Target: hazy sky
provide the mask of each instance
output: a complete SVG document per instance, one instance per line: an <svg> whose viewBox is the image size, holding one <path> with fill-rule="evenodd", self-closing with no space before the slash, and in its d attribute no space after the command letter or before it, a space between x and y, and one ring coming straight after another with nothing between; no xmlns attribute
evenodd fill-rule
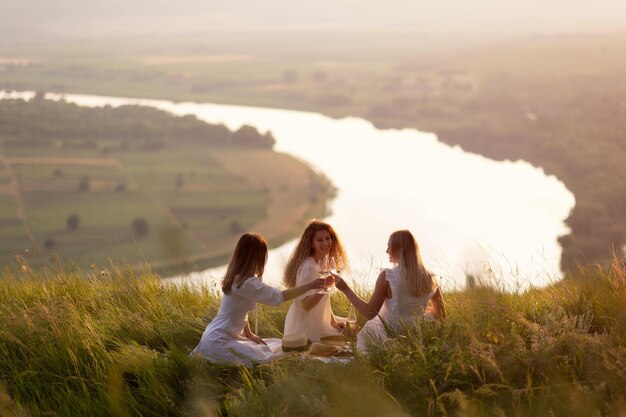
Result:
<svg viewBox="0 0 626 417"><path fill-rule="evenodd" d="M283 0L125 0L92 1L88 0L59 0L52 2L41 0L1 0L0 5L0 33L13 36L40 33L46 34L97 35L113 31L120 33L180 32L216 30L239 30L313 28L395 28L447 32L479 31L484 32L534 32L611 31L626 30L626 0L429 0L319 0L313 1Z"/></svg>

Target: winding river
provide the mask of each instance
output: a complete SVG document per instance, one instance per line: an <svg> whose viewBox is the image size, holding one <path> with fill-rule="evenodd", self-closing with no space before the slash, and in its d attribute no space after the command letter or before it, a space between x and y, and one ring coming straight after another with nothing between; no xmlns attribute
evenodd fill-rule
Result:
<svg viewBox="0 0 626 417"><path fill-rule="evenodd" d="M559 265L561 251L557 238L569 232L564 222L575 203L574 196L561 181L524 161L495 161L439 142L435 134L410 129L380 130L361 118L334 119L319 114L307 112L202 103L175 103L167 101L66 94L62 99L84 106L116 106L130 104L150 106L179 115L192 114L210 123L223 123L232 130L248 124L262 132L271 131L276 140L275 149L301 159L329 178L338 190L337 198L330 203L331 216L326 219L337 229L348 249L352 267L352 278L362 286L371 287L380 267L388 266L385 252L388 235L398 228L409 228L417 238L426 264L441 277L442 284L449 289L464 286L468 273L508 291L546 285L562 277ZM284 263L295 243L290 242L270 252L265 278L278 285ZM216 268L177 279L205 282L218 278L224 268ZM62 97L49 94L48 98L57 99ZM1 97L17 96L5 94Z"/></svg>

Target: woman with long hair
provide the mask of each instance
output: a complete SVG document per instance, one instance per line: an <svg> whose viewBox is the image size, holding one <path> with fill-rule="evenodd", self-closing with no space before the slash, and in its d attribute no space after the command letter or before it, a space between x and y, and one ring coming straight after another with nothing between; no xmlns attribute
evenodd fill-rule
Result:
<svg viewBox="0 0 626 417"><path fill-rule="evenodd" d="M259 234L247 233L240 237L229 263L221 287L224 294L218 313L205 330L198 345L191 353L198 354L215 363L248 364L268 360L279 354L280 340L272 340L271 347L267 345L270 339L264 340L252 332L247 320L248 312L255 308L256 303L275 306L292 299L308 291L324 288L325 280L321 278L310 281L303 285L282 291L261 282L267 258L268 249L265 240Z"/></svg>
<svg viewBox="0 0 626 417"><path fill-rule="evenodd" d="M314 219L307 224L296 247L290 257L285 270L284 284L288 289L310 282L318 277L319 272L318 263L327 256L332 257L341 262L340 268L345 271L348 266L348 259L342 243L334 229L328 223ZM304 334L310 341L318 341L322 336L338 334L343 331L343 323L339 323L332 312L329 293L317 292L308 292L296 298L290 307L285 320L284 335Z"/></svg>
<svg viewBox="0 0 626 417"><path fill-rule="evenodd" d="M442 294L435 281L434 276L424 265L416 240L408 230L400 230L392 233L388 240L387 251L391 263L396 264L394 268L384 269L379 275L372 295L369 301L365 301L355 294L345 281L339 275L335 275L336 279L336 287L344 293L357 310L369 320L357 336L357 349L364 350L367 339L374 337L380 339L388 338L386 327L414 321L418 318L440 318L445 316L445 308Z"/></svg>

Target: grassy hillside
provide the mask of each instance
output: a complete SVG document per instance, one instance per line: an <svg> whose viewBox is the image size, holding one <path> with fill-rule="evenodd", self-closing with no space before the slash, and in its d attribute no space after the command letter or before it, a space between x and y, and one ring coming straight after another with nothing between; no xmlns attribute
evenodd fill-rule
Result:
<svg viewBox="0 0 626 417"><path fill-rule="evenodd" d="M37 100L27 103L20 100L2 100L0 107L0 267L14 266L14 252L26 257L31 264L43 264L49 255L87 267L97 268L121 261L136 265L148 261L155 270L172 272L214 266L225 261L234 242L243 230L257 230L267 236L272 245L277 245L296 235L304 219L323 215L331 190L327 181L297 159L272 151L273 138L248 127L232 133L223 126L211 126L191 117L181 118L157 111L130 107L115 109L83 109L71 104ZM132 224L137 221L144 221L143 229Z"/></svg>
<svg viewBox="0 0 626 417"><path fill-rule="evenodd" d="M219 307L219 295L208 288L193 290L187 287L164 286L154 275L121 268L79 274L58 264L34 271L24 260L19 273L4 273L0 282L0 414L11 416L274 416L407 416L622 416L626 411L626 270L617 264L612 270L590 269L551 287L519 294L505 294L485 287L446 295L449 316L444 322L423 325L418 331L407 332L342 366L291 357L277 362L247 368L219 366L188 356ZM276 309L260 308L259 334L280 337L288 304ZM332 302L336 313L346 315L347 301L335 292Z"/></svg>

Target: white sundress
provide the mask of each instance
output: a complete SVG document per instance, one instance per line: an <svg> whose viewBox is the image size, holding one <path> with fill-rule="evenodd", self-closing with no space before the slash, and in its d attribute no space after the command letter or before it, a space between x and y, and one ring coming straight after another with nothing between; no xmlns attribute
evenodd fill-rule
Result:
<svg viewBox="0 0 626 417"><path fill-rule="evenodd" d="M431 292L421 296L414 296L410 291L406 280L400 276L399 266L389 269L385 269L385 277L391 289L391 298L385 298L384 302L378 315L366 323L357 335L357 350L362 351L366 351L366 344L371 343L372 339L382 341L389 338L385 326L391 326L414 321L418 318L433 319L430 314L424 314L429 301L435 293L436 287Z"/></svg>
<svg viewBox="0 0 626 417"><path fill-rule="evenodd" d="M319 341L321 337L329 335L335 335L341 333L331 325L332 313L330 298L330 293L324 294L320 300L313 308L308 311L305 310L302 302L305 297L316 294L317 290L311 290L300 296L295 298L289 309L285 320L284 331L284 336L299 334L304 334L310 341L314 342ZM297 271L296 278L296 286L299 286L318 278L318 266L313 257L308 257L302 262Z"/></svg>
<svg viewBox="0 0 626 417"><path fill-rule="evenodd" d="M197 347L191 353L199 355L214 363L237 364L247 365L271 359L281 354L281 339L263 339L269 345L258 344L245 337L243 331L248 312L252 310L257 302L263 304L276 307L284 301L281 290L264 284L259 277L250 277L238 288L233 284L230 294L224 294L218 313L205 330Z"/></svg>

